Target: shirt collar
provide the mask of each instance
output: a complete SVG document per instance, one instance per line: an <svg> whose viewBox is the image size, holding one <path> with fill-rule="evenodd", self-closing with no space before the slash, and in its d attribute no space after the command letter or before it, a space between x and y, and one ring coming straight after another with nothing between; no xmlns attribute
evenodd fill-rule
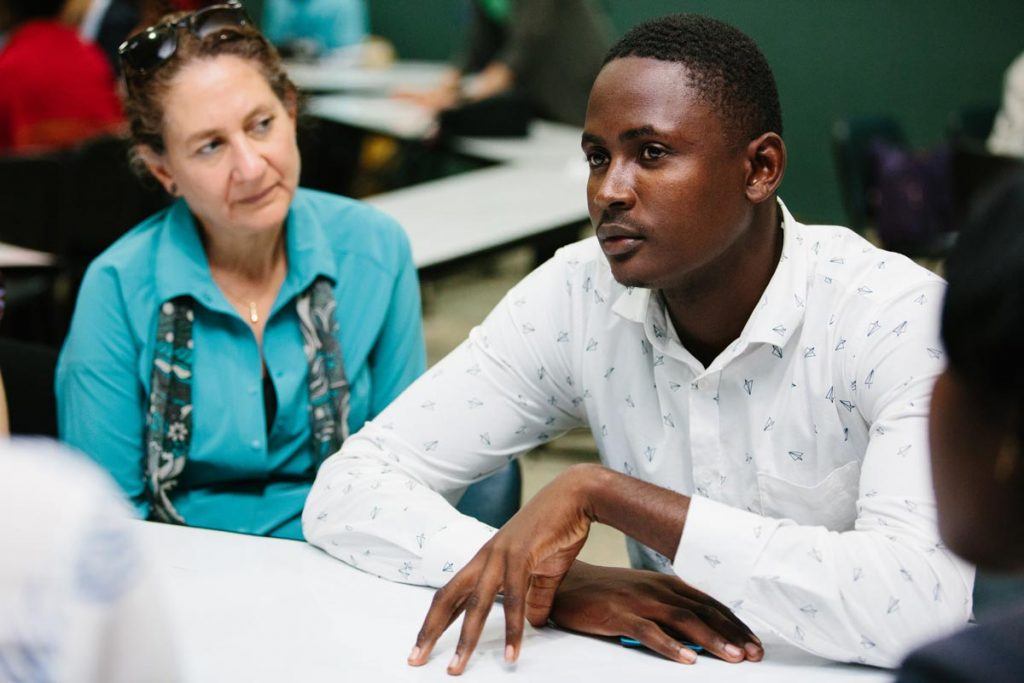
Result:
<svg viewBox="0 0 1024 683"><path fill-rule="evenodd" d="M213 280L206 255L199 236L199 228L185 201L179 198L167 211L157 249L155 280L160 303L185 294L214 310L228 313L234 311ZM300 189L293 201L286 219L285 232L288 272L272 310L272 314L293 297L307 288L318 277L323 276L336 283L338 279L338 265L322 225Z"/></svg>
<svg viewBox="0 0 1024 683"><path fill-rule="evenodd" d="M783 347L802 322L807 292L807 262L803 247L805 227L795 220L781 200L777 200L782 214L783 244L779 263L761 299L748 320L734 348L737 352L742 346L752 343L768 343ZM611 309L625 320L643 324L652 342L663 341L670 329L661 297L651 295L653 290L629 287L620 294Z"/></svg>

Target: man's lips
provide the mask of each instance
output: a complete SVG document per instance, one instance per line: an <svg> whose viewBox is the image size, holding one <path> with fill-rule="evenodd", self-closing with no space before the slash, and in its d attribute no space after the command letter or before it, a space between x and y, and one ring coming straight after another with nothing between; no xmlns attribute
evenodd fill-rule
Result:
<svg viewBox="0 0 1024 683"><path fill-rule="evenodd" d="M596 231L602 249L607 256L624 256L639 248L644 240L642 233L635 229L621 224L608 222L600 224Z"/></svg>

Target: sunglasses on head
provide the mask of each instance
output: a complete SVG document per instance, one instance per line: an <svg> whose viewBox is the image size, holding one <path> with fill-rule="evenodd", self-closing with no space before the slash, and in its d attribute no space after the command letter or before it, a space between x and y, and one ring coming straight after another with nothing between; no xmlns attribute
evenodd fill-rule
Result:
<svg viewBox="0 0 1024 683"><path fill-rule="evenodd" d="M152 26L134 35L120 45L118 52L122 64L138 72L146 72L163 64L175 54L178 46L178 31L185 28L200 41L214 35L218 41L237 38L240 34L239 29L248 26L252 26L252 22L239 2L233 1L227 3L208 6L183 17L176 21L163 23Z"/></svg>

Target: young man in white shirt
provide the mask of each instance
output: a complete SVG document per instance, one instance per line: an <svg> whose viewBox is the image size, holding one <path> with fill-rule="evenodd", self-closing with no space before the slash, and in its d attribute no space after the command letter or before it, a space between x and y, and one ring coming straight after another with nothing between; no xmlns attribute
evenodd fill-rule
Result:
<svg viewBox="0 0 1024 683"><path fill-rule="evenodd" d="M798 224L775 196L787 163L778 98L770 67L752 40L728 25L697 15L675 15L639 25L613 47L592 89L582 140L591 175L586 193L597 237L566 248L514 288L470 337L323 465L304 512L306 539L351 564L390 579L441 586L409 661L422 665L441 632L465 609L467 618L449 672L462 673L496 593L504 593L508 660L518 657L524 618L588 633L630 636L677 662L694 663L690 641L729 661L760 660L764 650L743 622L827 658L893 666L907 649L935 632L965 623L970 614L973 573L939 544L928 466L926 419L931 386L943 363L937 331L943 281L902 256L881 251L845 228ZM603 465L576 466L557 478L497 533L451 508L464 488L527 450L569 429L586 426L595 436ZM633 539L633 564L665 573L602 568L573 562L594 520L615 526Z"/></svg>

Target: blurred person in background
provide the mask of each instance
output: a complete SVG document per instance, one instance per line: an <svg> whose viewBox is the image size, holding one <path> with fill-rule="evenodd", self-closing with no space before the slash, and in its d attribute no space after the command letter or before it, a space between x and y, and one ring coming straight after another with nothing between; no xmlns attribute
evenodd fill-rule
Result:
<svg viewBox="0 0 1024 683"><path fill-rule="evenodd" d="M987 144L988 150L993 154L1024 158L1024 53L1021 53L1007 69L1004 79L1004 87L1002 104L996 116Z"/></svg>
<svg viewBox="0 0 1024 683"><path fill-rule="evenodd" d="M29 152L69 146L91 137L120 130L122 122L122 109L116 93L113 73L102 53L96 46L83 41L74 29L58 20L64 0L0 0L0 14L7 22L0 30L6 33L6 39L0 49L0 154Z"/></svg>
<svg viewBox="0 0 1024 683"><path fill-rule="evenodd" d="M61 17L67 24L77 27L83 40L97 44L103 51L116 74L120 75L120 67L116 52L119 46L139 25L142 20L144 0L67 0Z"/></svg>
<svg viewBox="0 0 1024 683"><path fill-rule="evenodd" d="M263 32L272 43L290 53L312 57L329 55L343 49L359 46L368 34L368 17L364 0L265 0L263 12Z"/></svg>
<svg viewBox="0 0 1024 683"><path fill-rule="evenodd" d="M582 126L591 85L602 65L605 53L611 44L611 28L605 13L595 0L472 0L469 4L470 17L467 41L455 64L437 88L426 92L401 94L437 111L448 109L464 102L478 101L508 93L524 98L537 117Z"/></svg>

